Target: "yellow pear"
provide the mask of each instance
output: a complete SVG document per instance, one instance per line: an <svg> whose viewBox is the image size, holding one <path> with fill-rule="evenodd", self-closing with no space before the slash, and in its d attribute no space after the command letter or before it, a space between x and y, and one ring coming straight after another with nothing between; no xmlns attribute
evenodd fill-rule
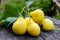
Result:
<svg viewBox="0 0 60 40"><path fill-rule="evenodd" d="M14 33L18 35L22 35L26 33L27 29L27 24L23 17L19 17L15 23L13 23L12 29Z"/></svg>
<svg viewBox="0 0 60 40"><path fill-rule="evenodd" d="M36 21L39 25L44 19L44 12L42 10L38 9L37 10L30 12L30 16L34 19L35 23Z"/></svg>
<svg viewBox="0 0 60 40"><path fill-rule="evenodd" d="M49 19L44 19L43 23L42 21L43 28L42 26L43 30L49 31L54 29L54 25L52 21Z"/></svg>
<svg viewBox="0 0 60 40"><path fill-rule="evenodd" d="M32 23L28 25L28 33L32 36L39 36L41 31L40 32L40 28L38 24L36 23Z"/></svg>

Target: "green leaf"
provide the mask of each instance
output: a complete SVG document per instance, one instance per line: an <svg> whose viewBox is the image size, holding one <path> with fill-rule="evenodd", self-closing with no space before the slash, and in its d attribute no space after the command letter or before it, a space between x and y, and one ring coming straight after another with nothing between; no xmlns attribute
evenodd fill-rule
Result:
<svg viewBox="0 0 60 40"><path fill-rule="evenodd" d="M2 13L0 11L0 21L2 18Z"/></svg>
<svg viewBox="0 0 60 40"><path fill-rule="evenodd" d="M26 4L26 6L28 6L32 5L33 1L27 1Z"/></svg>
<svg viewBox="0 0 60 40"><path fill-rule="evenodd" d="M5 8L3 12L3 16L2 19L6 19L8 17L18 17L19 15L18 11L14 6L7 4L6 3Z"/></svg>
<svg viewBox="0 0 60 40"><path fill-rule="evenodd" d="M0 13L0 20L1 18L1 11Z"/></svg>
<svg viewBox="0 0 60 40"><path fill-rule="evenodd" d="M6 18L4 23L6 27L6 28L10 28L10 25L14 23L17 19L17 17L10 17Z"/></svg>
<svg viewBox="0 0 60 40"><path fill-rule="evenodd" d="M15 6L20 12L25 5L26 7L25 2L27 1L23 0L10 0L10 3L8 3L14 6Z"/></svg>
<svg viewBox="0 0 60 40"><path fill-rule="evenodd" d="M54 9L56 5L53 5L51 8L51 10L55 10Z"/></svg>

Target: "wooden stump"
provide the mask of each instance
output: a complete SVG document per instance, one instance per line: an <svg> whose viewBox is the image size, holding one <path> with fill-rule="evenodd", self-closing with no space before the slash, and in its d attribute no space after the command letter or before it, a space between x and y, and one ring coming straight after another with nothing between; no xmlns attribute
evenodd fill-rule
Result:
<svg viewBox="0 0 60 40"><path fill-rule="evenodd" d="M60 31L56 31L44 32L42 31L40 36L36 37L32 37L27 34L26 34L22 36L17 36L10 32L6 29L0 26L0 40L60 40ZM53 21L56 28L60 28L60 20L57 20L53 18L46 16L46 18L51 19Z"/></svg>

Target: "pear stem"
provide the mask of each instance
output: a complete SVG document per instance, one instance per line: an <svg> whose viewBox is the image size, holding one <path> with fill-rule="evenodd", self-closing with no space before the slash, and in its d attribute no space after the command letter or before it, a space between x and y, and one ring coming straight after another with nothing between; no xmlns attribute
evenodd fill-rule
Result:
<svg viewBox="0 0 60 40"><path fill-rule="evenodd" d="M24 10L26 7L24 7L23 9L22 7L21 16L22 18L22 14Z"/></svg>
<svg viewBox="0 0 60 40"><path fill-rule="evenodd" d="M29 13L28 12L24 10L25 13Z"/></svg>
<svg viewBox="0 0 60 40"><path fill-rule="evenodd" d="M30 18L29 11L29 7L27 6L28 13L29 17L29 23L27 24L30 24Z"/></svg>

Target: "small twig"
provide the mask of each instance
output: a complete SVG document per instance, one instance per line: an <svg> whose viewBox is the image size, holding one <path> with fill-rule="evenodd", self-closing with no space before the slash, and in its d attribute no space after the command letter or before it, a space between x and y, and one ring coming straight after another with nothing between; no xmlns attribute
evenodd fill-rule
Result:
<svg viewBox="0 0 60 40"><path fill-rule="evenodd" d="M60 28L54 28L54 31L60 31Z"/></svg>
<svg viewBox="0 0 60 40"><path fill-rule="evenodd" d="M23 9L22 7L21 16L22 18L22 14L24 10L26 7L24 7Z"/></svg>
<svg viewBox="0 0 60 40"><path fill-rule="evenodd" d="M5 22L5 20L1 20L0 23L1 24Z"/></svg>

